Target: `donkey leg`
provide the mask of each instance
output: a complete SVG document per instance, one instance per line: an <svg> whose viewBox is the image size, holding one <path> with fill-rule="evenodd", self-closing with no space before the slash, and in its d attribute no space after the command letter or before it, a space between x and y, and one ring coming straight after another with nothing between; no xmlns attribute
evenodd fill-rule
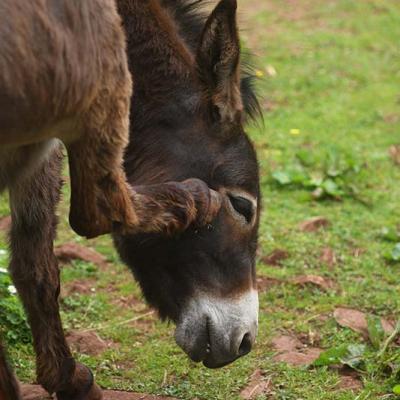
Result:
<svg viewBox="0 0 400 400"><path fill-rule="evenodd" d="M206 183L198 179L189 179L182 182L169 182L161 184L137 186L133 187L133 197L139 220L138 232L158 232L171 235L184 231L191 225L200 227L211 223L218 213L221 207L221 198L219 193L209 188Z"/></svg>
<svg viewBox="0 0 400 400"><path fill-rule="evenodd" d="M78 234L88 237L93 237L110 232L118 228L129 230L137 225L137 218L131 200L130 191L123 168L123 153L129 137L129 113L131 90L131 82L129 73L127 69L119 68L120 77L113 90L103 90L97 97L89 110L83 117L84 134L80 140L68 146L68 150L71 180L71 201L70 222L71 226Z"/></svg>
<svg viewBox="0 0 400 400"><path fill-rule="evenodd" d="M22 400L20 393L18 384L16 379L12 371L7 362L5 354L0 342L0 400Z"/></svg>
<svg viewBox="0 0 400 400"><path fill-rule="evenodd" d="M93 381L92 375L87 368L77 363L73 359L65 338L59 313L58 299L60 288L59 271L56 259L53 252L53 242L55 235L56 223L55 208L58 202L61 184L60 175L62 156L57 150L49 159L44 161L35 173L13 185L10 189L10 199L12 214L12 224L10 236L11 254L10 272L15 286L24 305L32 331L37 361L37 380L50 393L57 392L59 399L80 400L96 400L101 399L101 392Z"/></svg>

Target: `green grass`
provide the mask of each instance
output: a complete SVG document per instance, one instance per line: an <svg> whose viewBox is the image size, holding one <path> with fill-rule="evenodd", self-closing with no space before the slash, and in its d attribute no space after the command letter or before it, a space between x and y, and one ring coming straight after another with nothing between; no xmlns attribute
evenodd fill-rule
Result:
<svg viewBox="0 0 400 400"><path fill-rule="evenodd" d="M259 261L258 274L283 280L260 294L261 308L258 343L251 355L222 370L211 371L190 362L173 342L173 327L161 323L151 316L129 324L115 324L149 312L143 307L126 307L115 301L120 298L140 297L139 289L120 262L107 237L89 242L113 262L113 267L106 270L79 263L64 269L62 276L64 285L79 279L92 280L97 288L93 293L73 296L62 303L64 325L69 329L101 328L98 334L116 344L99 356L77 355L93 369L98 382L105 387L172 395L182 399L235 399L253 371L260 367L272 380L276 399L337 400L395 398L389 395L397 377L381 372L373 350L369 344L365 371L361 373L364 389L357 393L336 390L340 375L333 369L295 367L274 363L271 338L284 332L300 335L313 335L318 338L318 346L328 348L346 343L365 343L361 336L337 325L331 314L336 306L347 306L396 320L400 306L400 264L386 262L384 256L394 245L378 238L382 227L394 228L400 221L400 169L391 162L387 151L391 145L400 143L400 5L398 0L329 0L307 0L296 2L280 0L242 0L238 3L246 16L248 25L243 35L245 43L258 52L257 67L265 75L259 84L265 110L265 127L253 127L249 130L258 151L262 173L263 207L260 235L260 257L277 248L287 249L289 256L280 267L268 266ZM272 172L294 167L299 150L305 150L320 160L333 147L337 153L350 156L362 169L350 179L368 201L366 205L349 196L341 200L312 201L308 189L279 187L272 179ZM22 344L9 347L18 375L25 380L33 381L34 361L30 345ZM336 281L336 289L326 291L284 283L292 277L306 274L320 275ZM313 216L325 216L331 223L327 229L312 233L300 232L299 223ZM69 240L84 241L75 237L66 225L66 202L61 208L62 221L58 242ZM335 250L338 261L332 268L321 262L320 255L324 246ZM400 364L400 350L392 345L387 356L396 369ZM5 198L0 203L0 215L8 213ZM6 248L6 238L0 238L0 248ZM362 250L357 258L353 253L356 248ZM276 70L276 76L270 76L271 66ZM299 134L291 134L292 129L299 129Z"/></svg>

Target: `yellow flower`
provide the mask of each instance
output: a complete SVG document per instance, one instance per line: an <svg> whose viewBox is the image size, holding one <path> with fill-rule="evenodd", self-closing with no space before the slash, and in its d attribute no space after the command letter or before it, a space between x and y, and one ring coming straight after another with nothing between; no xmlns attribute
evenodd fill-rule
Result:
<svg viewBox="0 0 400 400"><path fill-rule="evenodd" d="M296 136L300 134L300 129L295 128L291 128L293 129L290 129L290 134Z"/></svg>
<svg viewBox="0 0 400 400"><path fill-rule="evenodd" d="M256 69L258 70L255 70L255 76L259 78L261 78L265 75L264 74L261 70Z"/></svg>

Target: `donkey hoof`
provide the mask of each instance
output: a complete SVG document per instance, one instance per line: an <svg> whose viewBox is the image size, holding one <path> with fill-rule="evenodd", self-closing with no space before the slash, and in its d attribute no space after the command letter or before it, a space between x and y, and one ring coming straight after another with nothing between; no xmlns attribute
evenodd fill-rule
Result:
<svg viewBox="0 0 400 400"><path fill-rule="evenodd" d="M79 363L76 363L75 371L71 382L66 389L57 393L57 400L100 400L103 398L102 391L98 385L94 382L94 378L92 373L89 368Z"/></svg>
<svg viewBox="0 0 400 400"><path fill-rule="evenodd" d="M197 226L204 226L212 222L218 213L221 207L222 202L221 197L219 193L209 188L207 184L203 181L195 178L184 180L183 183L192 194L194 198L196 206L197 211L196 220L195 222Z"/></svg>
<svg viewBox="0 0 400 400"><path fill-rule="evenodd" d="M89 392L84 399L85 400L102 400L103 398L102 391L100 387L95 383L94 382Z"/></svg>
<svg viewBox="0 0 400 400"><path fill-rule="evenodd" d="M74 395L70 395L69 392L65 392L59 393L57 395L57 400L102 400L103 398L102 391L99 386L95 383L94 382L90 389L86 394L76 394L74 391Z"/></svg>

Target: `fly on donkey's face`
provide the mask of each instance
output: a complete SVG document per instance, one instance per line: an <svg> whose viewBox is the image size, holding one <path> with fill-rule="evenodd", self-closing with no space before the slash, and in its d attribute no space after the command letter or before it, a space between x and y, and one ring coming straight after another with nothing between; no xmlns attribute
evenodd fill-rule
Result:
<svg viewBox="0 0 400 400"><path fill-rule="evenodd" d="M153 234L115 237L115 241L122 258L132 269L142 288L146 300L158 309L161 316L176 322L175 338L178 344L194 361L201 361L209 368L221 367L248 353L254 344L258 323L258 298L255 279L255 260L260 202L258 166L255 152L244 131L243 122L249 103L249 92L245 97L243 82L240 77L240 48L236 20L236 0L222 0L207 20L197 40L196 49L189 49L193 63L190 74L172 83L170 93L163 100L157 99L158 111L150 121L138 113L132 115L134 145L127 150L126 168L130 183L138 184L172 180L178 181L198 177L219 194L222 208L211 224L201 228L191 227L179 235L169 237ZM136 83L137 93L132 110L146 108L146 103L154 102L154 96L147 97L139 79ZM133 75L139 71L140 67L132 62ZM185 37L185 29L180 29L177 22L179 34ZM180 2L165 0L164 4Z"/></svg>

